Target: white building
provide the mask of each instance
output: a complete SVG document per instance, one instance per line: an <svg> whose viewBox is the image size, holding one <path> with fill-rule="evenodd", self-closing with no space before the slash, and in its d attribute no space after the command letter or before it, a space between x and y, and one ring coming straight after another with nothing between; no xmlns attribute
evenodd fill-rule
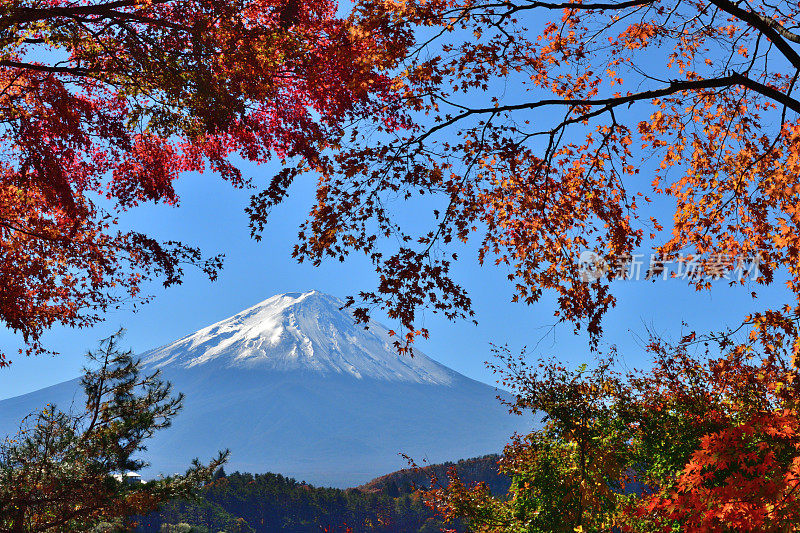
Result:
<svg viewBox="0 0 800 533"><path fill-rule="evenodd" d="M127 483L125 484L132 485L140 484L143 482L140 474L136 472L126 472L119 474L114 474L113 476L117 481Z"/></svg>

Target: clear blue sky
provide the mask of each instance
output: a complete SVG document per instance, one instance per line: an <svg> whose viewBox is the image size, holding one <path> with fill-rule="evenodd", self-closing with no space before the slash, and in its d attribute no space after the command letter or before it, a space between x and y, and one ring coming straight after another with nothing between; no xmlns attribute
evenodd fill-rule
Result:
<svg viewBox="0 0 800 533"><path fill-rule="evenodd" d="M0 329L0 349L12 355L13 366L0 370L0 398L11 397L79 376L85 351L95 345L97 340L124 326L128 331L127 342L137 353L157 347L253 305L277 293L315 289L341 297L374 288L375 277L367 261L356 255L344 263L330 262L319 268L297 264L290 256L298 228L313 201L314 180L295 184L289 201L274 212L261 242L250 239L245 209L252 191L236 190L212 175L184 175L176 186L183 200L180 207L144 207L127 214L125 224L162 239L173 239L201 247L208 255L225 252L227 261L218 281L211 283L198 272L188 271L183 285L164 290L159 284L150 288L156 299L133 314L129 309L109 313L106 322L92 329L78 331L58 328L44 337L49 346L61 352L60 356L27 358L13 355L21 345L20 338ZM422 325L428 328L432 337L417 346L437 360L470 377L491 383L495 380L483 364L490 356L489 343L508 344L515 350L527 345L533 354L553 355L577 365L592 360L585 337L574 335L568 323L552 329L554 305L552 294L533 306L510 303L512 292L503 270L490 266L478 267L474 249L461 251L455 275L470 292L479 325L467 321L452 323L428 312ZM787 292L784 287L761 288L759 301L751 300L748 287L730 288L719 282L713 290L699 293L680 280L653 282L624 280L613 284L619 307L609 312L604 321L606 344L616 344L628 367L648 364L639 341L648 327L662 333L678 334L684 321L700 331L737 323L750 311L781 303ZM264 185L277 169L275 165L244 168L257 185ZM510 101L522 97L502 79L493 89ZM402 214L407 221L422 213L405 210ZM393 327L379 312L373 317ZM651 181L642 170L642 185ZM662 215L669 205L662 202L659 208ZM349 2L342 2L342 12L349 10Z"/></svg>
<svg viewBox="0 0 800 533"><path fill-rule="evenodd" d="M342 297L373 287L374 276L368 263L356 255L346 263L331 262L319 268L298 264L289 257L298 227L312 201L313 182L295 184L290 201L275 212L260 244L250 239L244 210L251 192L234 189L210 175L189 175L184 176L177 185L183 200L180 208L146 207L129 214L126 223L164 239L176 239L200 246L207 254L225 252L227 262L218 282L211 283L197 272L189 271L183 285L165 290L158 285L150 287L156 298L135 313L128 309L110 313L106 322L90 330L55 329L45 337L49 346L62 352L58 357L12 357L13 366L0 370L0 398L15 396L78 376L83 362L83 353L99 339L123 325L128 331L127 342L137 353L158 346L233 314L277 293L316 289ZM452 323L428 312L424 322L432 337L418 346L430 356L472 378L494 383L492 375L483 365L490 355L489 343L509 343L515 350L527 344L534 354L552 354L576 364L591 360L585 337L575 336L568 324L552 329L554 304L551 296L535 306L510 303L511 290L501 269L477 266L474 252L461 253L456 274L471 292L479 324ZM751 301L748 289L720 287L709 292L698 293L678 280L660 282L628 281L615 283L620 305L605 318L606 342L618 345L627 366L640 366L647 363L637 338L645 333L645 325L666 333L679 333L682 320L698 328L721 327L740 319L750 309L761 308L769 302L775 302L784 291L778 286L764 293L758 302ZM0 334L0 348L9 353L19 348L21 339L4 330ZM256 181L268 179L275 167L266 166L249 168ZM378 313L377 320L393 325Z"/></svg>

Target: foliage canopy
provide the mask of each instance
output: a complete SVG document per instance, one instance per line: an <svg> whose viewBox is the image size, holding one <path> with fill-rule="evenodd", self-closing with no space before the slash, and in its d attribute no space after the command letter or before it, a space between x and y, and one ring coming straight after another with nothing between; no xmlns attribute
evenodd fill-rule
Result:
<svg viewBox="0 0 800 533"><path fill-rule="evenodd" d="M409 1L403 2L364 1L357 12L365 20L390 19L395 28L416 30L417 42L407 50L393 84L405 103L401 129L375 136L370 119L355 123L343 148L312 165L301 162L283 178L312 170L322 174L317 201L294 252L299 259L316 263L356 252L368 255L380 276L379 287L361 295L367 303L384 306L405 327L408 342L425 330L419 327L418 311L427 307L454 319L473 315L469 292L450 274L459 241L477 241L479 262L505 267L517 300L532 304L551 291L558 295L557 317L587 330L594 343L602 336L602 315L616 303L613 267L588 284L577 263L582 251L591 250L607 265L622 265L633 253L652 251L660 262L701 260L700 268L687 281L699 290L708 289L716 278L745 283L731 275L745 258L758 258L757 283L768 284L786 276L792 297L786 306L741 317L746 323L767 322L784 328L796 317L798 285L798 144L800 103L794 91L800 67L798 6L791 2L740 2L713 0L576 2L464 0ZM423 198L435 205L426 227L404 224L397 203ZM291 179L280 179L252 204L256 222L284 195ZM661 272L658 261L650 272Z"/></svg>
<svg viewBox="0 0 800 533"><path fill-rule="evenodd" d="M317 161L320 151L337 144L344 123L357 115L385 116L393 105L384 68L391 63L389 52L405 44L407 36L335 16L336 4L329 0L211 0L154 0L72 1L4 0L0 5L0 284L3 295L0 322L23 335L30 353L44 350L39 340L43 331L56 323L79 328L98 322L109 307L148 299L141 291L144 281L160 278L166 286L181 282L184 265L196 265L214 280L223 257L204 258L198 249L119 228L120 215L140 203L178 203L173 181L184 172L211 170L237 187L253 185L231 160L261 163L275 157Z"/></svg>

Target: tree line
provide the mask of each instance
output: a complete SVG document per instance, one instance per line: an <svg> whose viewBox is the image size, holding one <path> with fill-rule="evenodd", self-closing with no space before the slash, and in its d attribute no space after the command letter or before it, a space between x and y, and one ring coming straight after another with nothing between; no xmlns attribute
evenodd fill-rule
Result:
<svg viewBox="0 0 800 533"><path fill-rule="evenodd" d="M339 489L315 487L278 474L250 474L237 472L229 475L217 474L212 482L203 488L197 501L173 501L164 505L156 512L136 519L140 533L159 533L179 524L189 524L197 531L240 533L284 531L288 533L355 532L432 533L440 531L443 524L425 504L419 491L374 491L358 489Z"/></svg>

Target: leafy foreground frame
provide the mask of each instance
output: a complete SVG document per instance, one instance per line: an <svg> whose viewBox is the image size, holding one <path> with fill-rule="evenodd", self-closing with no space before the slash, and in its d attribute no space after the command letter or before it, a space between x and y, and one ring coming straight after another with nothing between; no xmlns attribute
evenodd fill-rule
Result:
<svg viewBox="0 0 800 533"><path fill-rule="evenodd" d="M798 415L800 373L793 363L791 346L777 344L766 354L750 351L755 343L740 344L716 356L712 353L720 347L697 342L690 336L673 345L653 337L648 347L656 362L650 371L616 371L615 354L599 359L596 366L570 369L552 358L529 363L525 354L513 355L506 346L495 348L502 380L517 396L509 406L513 412L533 411L543 417L543 427L525 436L516 436L500 461L501 470L514 480L507 495L491 495L486 485L466 486L453 470L446 483L435 479L425 501L446 519L467 519L471 531L496 533L573 531L690 532L759 531L800 531L800 419Z"/></svg>

